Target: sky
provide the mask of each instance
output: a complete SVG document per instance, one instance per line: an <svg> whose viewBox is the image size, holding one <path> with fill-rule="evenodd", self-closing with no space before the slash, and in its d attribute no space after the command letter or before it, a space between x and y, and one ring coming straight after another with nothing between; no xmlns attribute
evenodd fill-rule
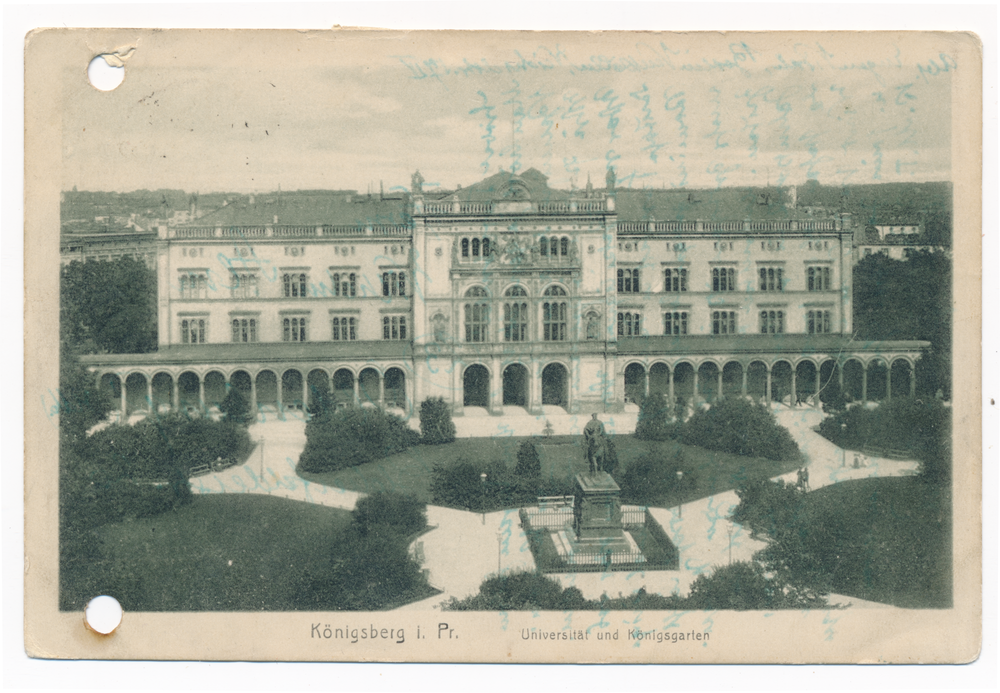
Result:
<svg viewBox="0 0 1000 693"><path fill-rule="evenodd" d="M498 171L538 168L556 188L603 186L607 166L615 166L619 186L665 188L800 184L812 178L829 185L951 179L951 79L958 69L952 40L944 35L874 34L859 41L834 34L686 34L473 34L260 32L250 35L163 32L142 38L126 62L126 81L113 92L97 92L79 69L65 71L63 125L63 189L116 190L171 188L202 192L313 189L408 190L412 173L419 168L429 189L464 187Z"/></svg>

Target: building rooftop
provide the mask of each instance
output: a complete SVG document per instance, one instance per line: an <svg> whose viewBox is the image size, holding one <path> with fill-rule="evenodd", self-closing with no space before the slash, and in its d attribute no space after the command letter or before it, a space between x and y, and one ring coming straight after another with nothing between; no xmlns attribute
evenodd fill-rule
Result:
<svg viewBox="0 0 1000 693"><path fill-rule="evenodd" d="M182 226L268 226L276 224L289 226L304 225L336 225L353 226L406 224L408 196L402 195L358 195L349 191L309 191L272 193L246 197L202 215Z"/></svg>

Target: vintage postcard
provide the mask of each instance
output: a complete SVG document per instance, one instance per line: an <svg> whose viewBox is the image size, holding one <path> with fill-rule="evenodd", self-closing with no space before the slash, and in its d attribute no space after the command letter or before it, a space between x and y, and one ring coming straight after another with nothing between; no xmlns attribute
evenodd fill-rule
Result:
<svg viewBox="0 0 1000 693"><path fill-rule="evenodd" d="M981 643L980 259L982 55L978 37L961 33L656 33L66 30L38 30L26 38L26 489L25 641L29 655L41 658L584 663L955 663L975 660ZM84 612L98 596L113 597L125 613L107 635ZM121 84L93 86L101 67Z"/></svg>

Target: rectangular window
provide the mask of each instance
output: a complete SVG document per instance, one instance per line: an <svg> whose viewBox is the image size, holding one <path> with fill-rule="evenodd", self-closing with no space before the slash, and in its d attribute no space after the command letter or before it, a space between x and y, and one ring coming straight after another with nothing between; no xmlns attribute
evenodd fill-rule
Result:
<svg viewBox="0 0 1000 693"><path fill-rule="evenodd" d="M807 313L807 332L810 334L823 334L831 332L831 319L829 310L809 310Z"/></svg>
<svg viewBox="0 0 1000 693"><path fill-rule="evenodd" d="M712 333L717 335L736 334L736 315L735 311L712 311Z"/></svg>
<svg viewBox="0 0 1000 693"><path fill-rule="evenodd" d="M664 313L664 334L678 336L688 334L688 311L675 311Z"/></svg>
<svg viewBox="0 0 1000 693"><path fill-rule="evenodd" d="M286 273L282 275L283 297L288 298L303 298L307 296L307 275L304 273Z"/></svg>
<svg viewBox="0 0 1000 693"><path fill-rule="evenodd" d="M618 293L640 293L640 268L632 269L617 269L617 289Z"/></svg>
<svg viewBox="0 0 1000 693"><path fill-rule="evenodd" d="M232 299L252 299L258 297L258 275L251 273L233 273L230 280L231 292Z"/></svg>
<svg viewBox="0 0 1000 693"><path fill-rule="evenodd" d="M480 303L470 303L464 305L465 329L465 341L468 342L478 343L487 341L489 318L489 305Z"/></svg>
<svg viewBox="0 0 1000 693"><path fill-rule="evenodd" d="M307 341L307 318L303 317L285 317L282 322L283 328L282 339L286 342L303 342Z"/></svg>
<svg viewBox="0 0 1000 693"><path fill-rule="evenodd" d="M687 268L669 268L664 270L664 292L684 292L688 291L687 284Z"/></svg>
<svg viewBox="0 0 1000 693"><path fill-rule="evenodd" d="M207 298L207 275L203 273L187 273L180 276L180 291L182 299L203 299Z"/></svg>
<svg viewBox="0 0 1000 693"><path fill-rule="evenodd" d="M332 283L333 293L335 297L340 297L344 298L356 296L356 273L332 273Z"/></svg>
<svg viewBox="0 0 1000 693"><path fill-rule="evenodd" d="M712 292L730 292L736 290L736 270L733 268L717 267L712 269Z"/></svg>
<svg viewBox="0 0 1000 693"><path fill-rule="evenodd" d="M383 316L383 339L388 340L406 340L406 316Z"/></svg>
<svg viewBox="0 0 1000 693"><path fill-rule="evenodd" d="M784 333L784 315L782 310L762 310L760 313L760 332L763 334L779 334Z"/></svg>
<svg viewBox="0 0 1000 693"><path fill-rule="evenodd" d="M206 339L206 320L202 318L190 318L181 320L181 342L184 344L194 344L205 343Z"/></svg>
<svg viewBox="0 0 1000 693"><path fill-rule="evenodd" d="M504 314L504 341L511 342L522 342L527 340L528 312L528 307L527 303L509 302L511 303L505 303L503 308Z"/></svg>
<svg viewBox="0 0 1000 693"><path fill-rule="evenodd" d="M567 304L564 302L547 302L543 304L543 337L544 341L566 341L566 336Z"/></svg>
<svg viewBox="0 0 1000 693"><path fill-rule="evenodd" d="M641 314L633 312L621 312L617 314L617 332L618 336L626 337L637 336L641 336Z"/></svg>
<svg viewBox="0 0 1000 693"><path fill-rule="evenodd" d="M232 321L232 342L237 343L254 343L258 341L257 328L257 320L254 318L234 318Z"/></svg>
<svg viewBox="0 0 1000 693"><path fill-rule="evenodd" d="M332 318L332 339L335 341L353 341L357 339L356 333L357 321L356 317L342 317L338 316Z"/></svg>
<svg viewBox="0 0 1000 693"><path fill-rule="evenodd" d="M405 290L405 276L403 272L384 272L382 275L382 295L387 297L392 296L398 296L403 297L406 295Z"/></svg>
<svg viewBox="0 0 1000 693"><path fill-rule="evenodd" d="M806 269L807 275L807 291L826 291L830 290L831 284L831 268L828 266L811 266Z"/></svg>
<svg viewBox="0 0 1000 693"><path fill-rule="evenodd" d="M759 290L766 292L778 292L783 291L783 270L779 267L761 267L759 270Z"/></svg>

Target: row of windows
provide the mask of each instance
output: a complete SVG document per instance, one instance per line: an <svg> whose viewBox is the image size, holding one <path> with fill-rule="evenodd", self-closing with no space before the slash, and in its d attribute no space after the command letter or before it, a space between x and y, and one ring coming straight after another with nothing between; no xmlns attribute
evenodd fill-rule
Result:
<svg viewBox="0 0 1000 693"><path fill-rule="evenodd" d="M487 258L491 253L491 244L489 238L461 238L461 256L464 258Z"/></svg>
<svg viewBox="0 0 1000 693"><path fill-rule="evenodd" d="M785 332L785 315L783 310L764 310L759 312L759 331L763 334L781 334ZM663 313L664 334L673 336L688 335L688 313L684 310ZM735 311L712 311L712 334L717 335L737 334L737 316ZM809 310L807 314L807 333L812 334L830 333L832 329L830 310ZM629 312L618 313L618 336L641 336L641 314Z"/></svg>
<svg viewBox="0 0 1000 693"><path fill-rule="evenodd" d="M309 340L309 317L286 317L281 320L282 342L305 342ZM231 322L231 342L236 343L255 343L259 341L258 320L254 318L233 318ZM207 320L203 318L189 318L181 320L181 343L186 344L196 344L205 343L206 337ZM336 316L331 319L331 340L336 341L357 341L357 317ZM407 340L407 316L384 316L382 320L383 324L383 340Z"/></svg>
<svg viewBox="0 0 1000 693"><path fill-rule="evenodd" d="M782 267L761 267L759 271L758 290L768 292L781 292L785 287ZM831 268L827 266L811 266L806 269L807 291L828 291L831 287ZM732 268L712 268L712 292L726 292L737 291L737 271ZM664 292L688 292L688 270L684 268L666 268L664 272ZM617 275L617 289L619 293L639 293L641 289L639 269L619 269Z"/></svg>
<svg viewBox="0 0 1000 693"><path fill-rule="evenodd" d="M235 299L250 299L259 297L259 277L252 273L233 273L230 278L231 297ZM208 297L208 278L206 274L198 273L187 273L180 276L180 291L182 299L204 299ZM286 273L281 276L282 298L304 298L308 296L308 275L304 273ZM332 283L331 289L333 296L344 298L357 296L357 273L333 273L331 277ZM385 272L381 274L382 296L406 296L405 272Z"/></svg>

